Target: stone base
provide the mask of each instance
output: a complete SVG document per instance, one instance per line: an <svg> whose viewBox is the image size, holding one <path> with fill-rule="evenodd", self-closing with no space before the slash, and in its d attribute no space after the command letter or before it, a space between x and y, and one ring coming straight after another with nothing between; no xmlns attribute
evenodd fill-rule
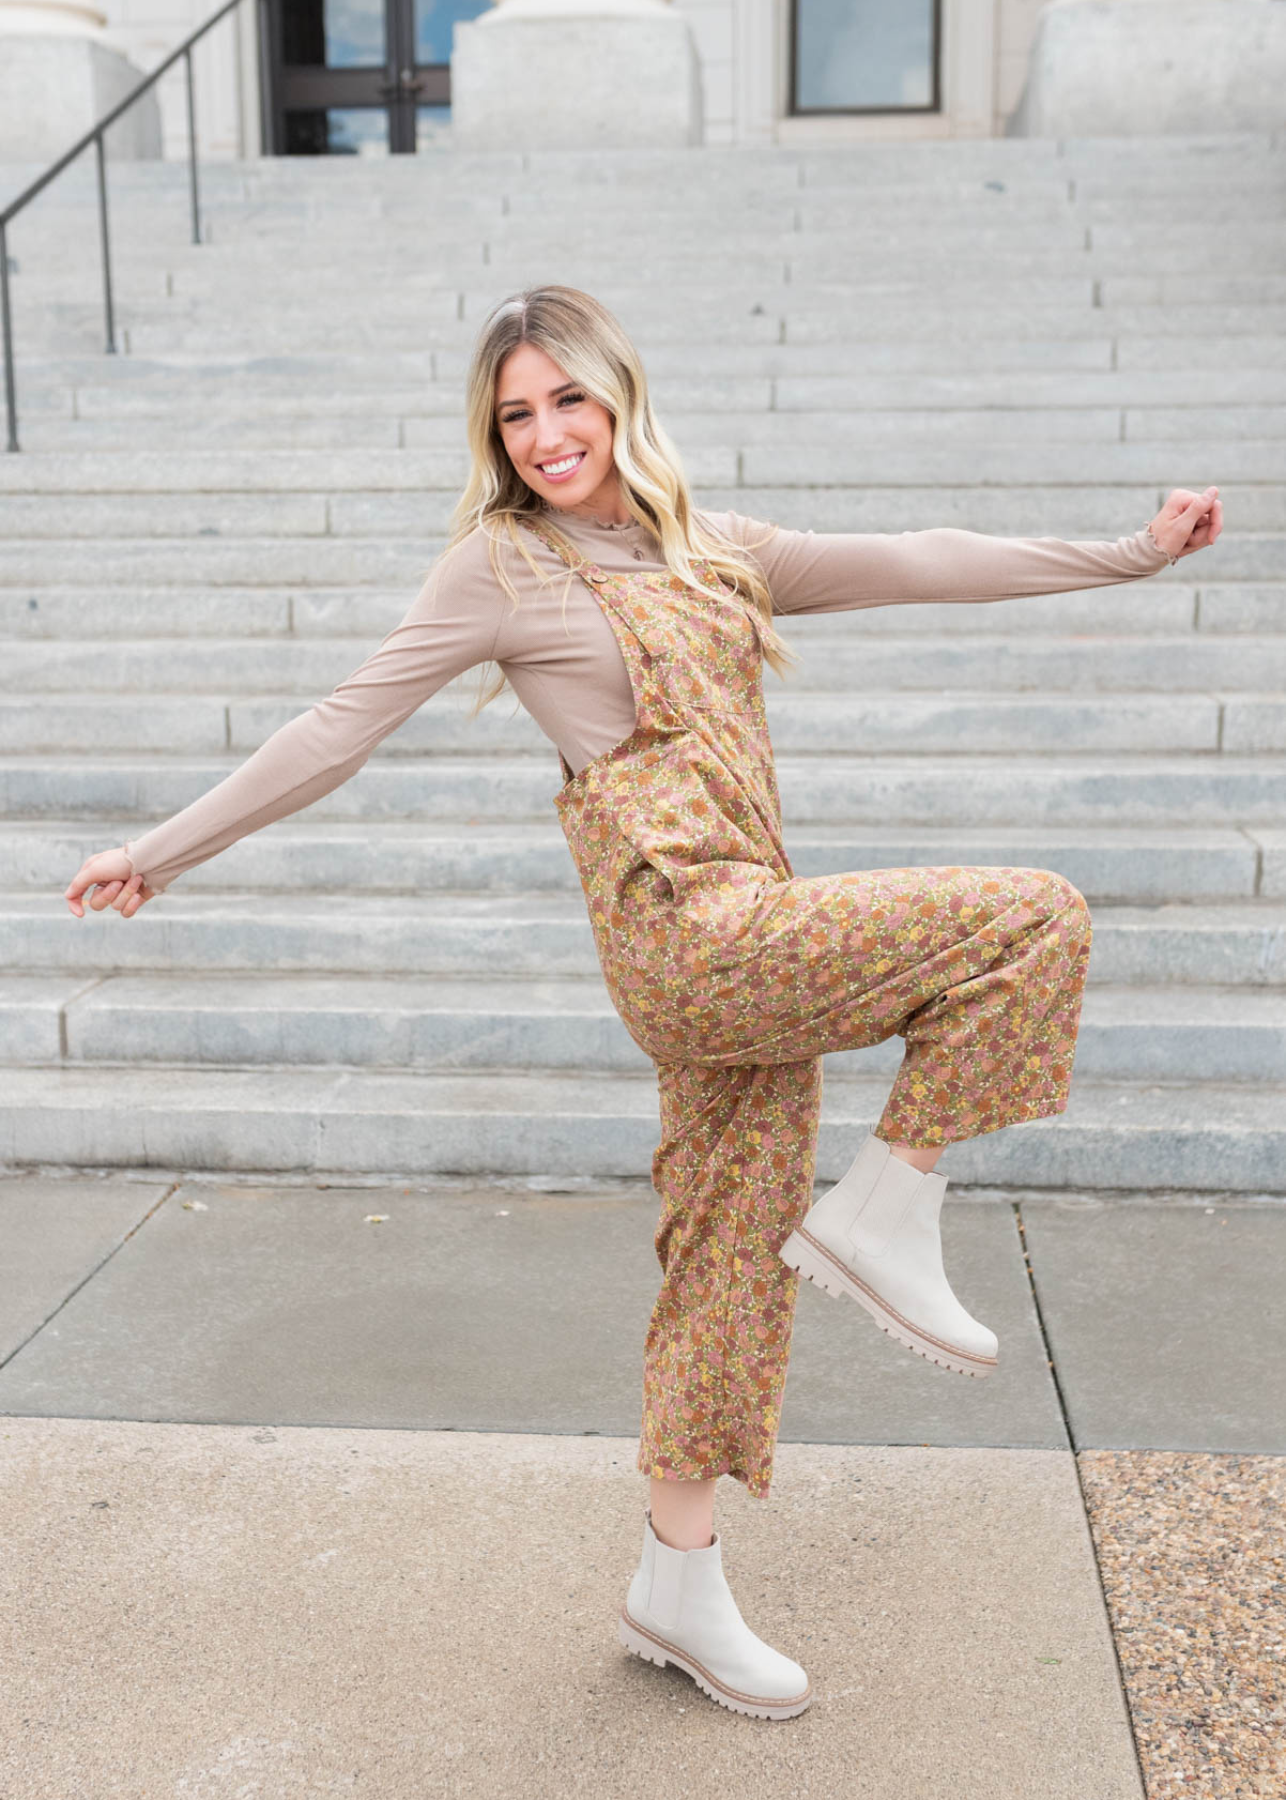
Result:
<svg viewBox="0 0 1286 1800"><path fill-rule="evenodd" d="M89 38L62 34L34 36L14 35L0 36L0 163L43 165L56 158L139 83L144 74L120 54ZM153 88L107 134L108 158L149 159L161 156L161 125L156 93Z"/></svg>
<svg viewBox="0 0 1286 1800"><path fill-rule="evenodd" d="M454 147L470 151L671 148L699 143L703 132L699 64L687 23L673 12L513 14L504 6L480 20L455 26L452 66L452 136Z"/></svg>
<svg viewBox="0 0 1286 1800"><path fill-rule="evenodd" d="M1286 75L1286 5L1279 0L1056 0L1043 9L1034 39L1027 83L1006 135L1058 137L1258 132L1280 130Z"/></svg>

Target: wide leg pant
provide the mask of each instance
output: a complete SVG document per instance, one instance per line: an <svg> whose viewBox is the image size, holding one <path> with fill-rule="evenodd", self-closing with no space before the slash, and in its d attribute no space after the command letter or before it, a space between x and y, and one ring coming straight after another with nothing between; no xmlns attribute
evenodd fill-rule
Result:
<svg viewBox="0 0 1286 1800"><path fill-rule="evenodd" d="M1065 1110L1091 938L1088 907L1075 887L1053 872L1019 868L930 867L859 872L781 882L737 988L743 999L719 1022L706 1018L683 1061L657 1061L662 1131L652 1177L663 1206L654 1245L664 1274L645 1344L640 1470L662 1477L705 1480L726 1472L760 1498L769 1492L799 1277L781 1262L777 1251L811 1204L824 1054L904 1036L906 1054L875 1133L886 1141L933 1147Z"/></svg>

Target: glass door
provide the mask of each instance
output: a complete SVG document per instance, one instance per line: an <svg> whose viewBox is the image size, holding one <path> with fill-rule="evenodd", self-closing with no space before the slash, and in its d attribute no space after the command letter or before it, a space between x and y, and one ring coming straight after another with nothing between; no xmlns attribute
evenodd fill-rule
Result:
<svg viewBox="0 0 1286 1800"><path fill-rule="evenodd" d="M414 152L442 141L449 124L451 37L455 21L476 18L488 0L269 0L271 153L374 155Z"/></svg>

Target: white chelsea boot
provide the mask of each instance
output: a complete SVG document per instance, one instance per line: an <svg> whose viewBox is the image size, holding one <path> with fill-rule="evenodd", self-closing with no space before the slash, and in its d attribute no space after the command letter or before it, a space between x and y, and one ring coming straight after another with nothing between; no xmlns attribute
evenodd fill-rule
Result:
<svg viewBox="0 0 1286 1800"><path fill-rule="evenodd" d="M687 1672L711 1698L731 1710L760 1718L785 1719L801 1713L811 1703L812 1691L804 1669L763 1642L746 1626L723 1574L719 1535L708 1547L681 1552L658 1540L647 1508L643 1554L620 1615L619 1636L625 1648L662 1668L670 1662Z"/></svg>
<svg viewBox="0 0 1286 1800"><path fill-rule="evenodd" d="M845 1176L814 1205L780 1248L781 1260L833 1296L850 1295L870 1313L885 1332L910 1349L948 1370L983 1378L995 1369L998 1345L996 1335L969 1315L951 1291L943 1267L939 1220L948 1178L933 1172L924 1174L891 1153L888 1144L871 1133Z"/></svg>

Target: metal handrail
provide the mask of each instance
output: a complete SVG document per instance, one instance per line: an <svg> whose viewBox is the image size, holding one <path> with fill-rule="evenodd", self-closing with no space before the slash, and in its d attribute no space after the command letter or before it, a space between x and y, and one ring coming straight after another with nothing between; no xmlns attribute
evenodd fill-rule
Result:
<svg viewBox="0 0 1286 1800"><path fill-rule="evenodd" d="M15 216L92 143L96 151L99 226L103 269L106 354L117 354L113 308L104 135L106 131L182 58L186 65L187 107L192 243L201 244L192 47L243 0L227 0L84 135L0 212L0 334L3 340L3 366L8 435L7 451L18 452L16 385L6 229ZM267 18L261 1L259 19L262 34Z"/></svg>

